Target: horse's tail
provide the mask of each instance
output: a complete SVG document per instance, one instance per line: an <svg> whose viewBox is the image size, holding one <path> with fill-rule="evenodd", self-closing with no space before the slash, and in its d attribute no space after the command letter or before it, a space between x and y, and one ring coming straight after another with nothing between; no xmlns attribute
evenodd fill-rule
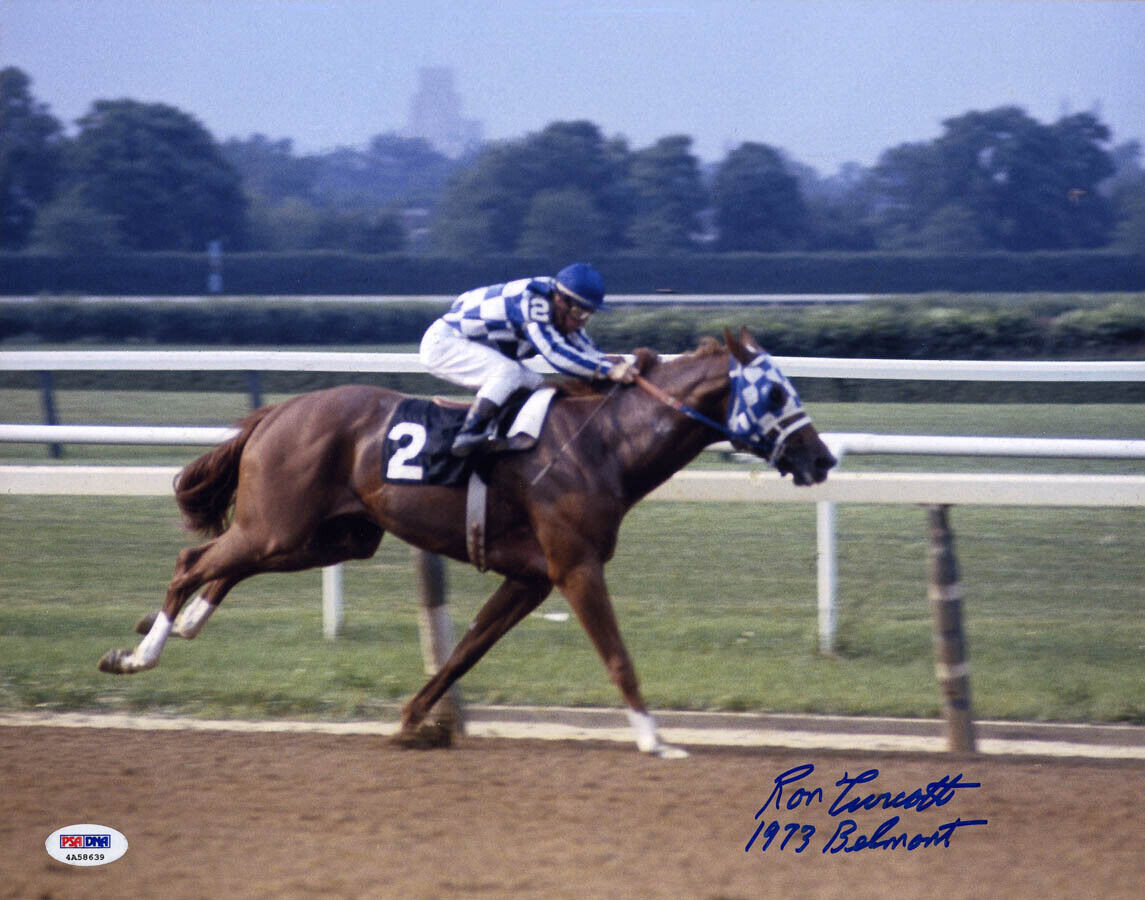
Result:
<svg viewBox="0 0 1145 900"><path fill-rule="evenodd" d="M188 528L213 537L221 535L229 525L228 518L238 483L240 457L245 446L255 429L273 407L262 407L240 422L238 434L190 463L180 472L175 481L175 498Z"/></svg>

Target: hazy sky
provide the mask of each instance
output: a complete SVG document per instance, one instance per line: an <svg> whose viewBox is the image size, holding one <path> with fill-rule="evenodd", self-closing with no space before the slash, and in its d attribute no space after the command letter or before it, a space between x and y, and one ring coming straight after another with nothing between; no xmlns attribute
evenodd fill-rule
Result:
<svg viewBox="0 0 1145 900"><path fill-rule="evenodd" d="M967 111L1017 103L1042 122L1096 107L1118 142L1145 138L1145 2L1123 0L652 0L624 3L607 0L165 0L0 0L0 66L18 65L33 78L33 94L68 124L85 113L95 99L123 98L168 103L196 116L220 140L257 133L294 140L298 152L363 145L371 136L403 127L421 66L446 65L454 69L465 116L482 121L486 138L517 138L559 119L590 119L609 136L625 135L635 149L671 133L692 135L698 155L712 161L746 139L772 144L827 174L848 159L870 165L882 150L902 142L932 139L940 133L942 120Z"/></svg>

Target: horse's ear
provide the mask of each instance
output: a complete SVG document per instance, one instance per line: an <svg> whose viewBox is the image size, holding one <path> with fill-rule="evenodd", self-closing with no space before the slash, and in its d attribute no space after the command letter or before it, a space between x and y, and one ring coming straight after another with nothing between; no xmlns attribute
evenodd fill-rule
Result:
<svg viewBox="0 0 1145 900"><path fill-rule="evenodd" d="M764 351L759 343L749 331L746 326L741 326L740 338L740 342L751 351L754 351L754 356Z"/></svg>
<svg viewBox="0 0 1145 900"><path fill-rule="evenodd" d="M740 362L746 365L755 357L744 345L742 342L734 337L729 329L725 325L724 332L725 343L732 355Z"/></svg>

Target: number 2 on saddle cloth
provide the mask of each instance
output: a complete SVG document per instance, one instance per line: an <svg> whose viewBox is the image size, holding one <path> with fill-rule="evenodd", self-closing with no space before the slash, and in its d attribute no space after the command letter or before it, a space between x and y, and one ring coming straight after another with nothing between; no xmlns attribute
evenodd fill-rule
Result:
<svg viewBox="0 0 1145 900"><path fill-rule="evenodd" d="M449 452L455 436L462 426L468 406L455 407L419 398L406 398L398 404L384 437L382 457L382 476L388 482L444 486L465 486L474 467L481 465L482 455L472 459L455 457ZM525 450L535 443L554 391L549 387L532 394L524 390L510 397L498 418L498 434L504 437L508 434L514 435L511 445L503 449Z"/></svg>

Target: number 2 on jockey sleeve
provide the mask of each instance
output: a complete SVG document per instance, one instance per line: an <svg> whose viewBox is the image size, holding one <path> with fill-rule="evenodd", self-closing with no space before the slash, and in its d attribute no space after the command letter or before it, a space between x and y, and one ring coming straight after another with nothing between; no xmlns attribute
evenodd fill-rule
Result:
<svg viewBox="0 0 1145 900"><path fill-rule="evenodd" d="M547 324L550 322L550 307L549 300L542 296L535 295L529 298L528 311L529 319L536 322Z"/></svg>

